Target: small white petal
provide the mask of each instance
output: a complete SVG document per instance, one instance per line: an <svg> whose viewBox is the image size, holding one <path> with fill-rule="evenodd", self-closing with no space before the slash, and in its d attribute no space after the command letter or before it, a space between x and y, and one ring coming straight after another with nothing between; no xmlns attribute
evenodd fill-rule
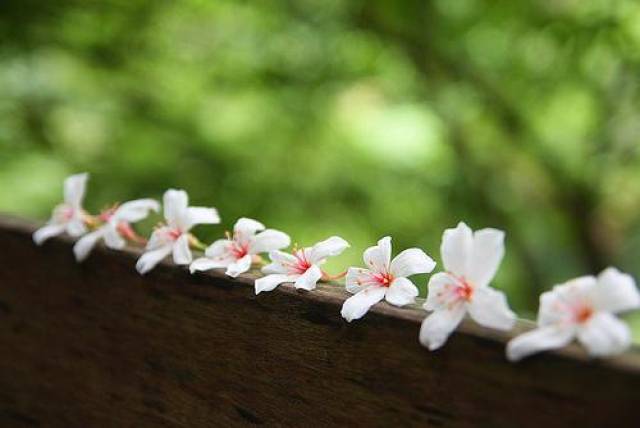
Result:
<svg viewBox="0 0 640 428"><path fill-rule="evenodd" d="M294 284L296 289L303 289L309 291L315 289L318 281L322 276L322 273L320 269L317 265L313 265L304 272L304 273L297 278Z"/></svg>
<svg viewBox="0 0 640 428"><path fill-rule="evenodd" d="M283 232L271 229L258 233L258 234L251 238L250 248L251 254L258 254L282 249L290 245L291 241L289 236Z"/></svg>
<svg viewBox="0 0 640 428"><path fill-rule="evenodd" d="M89 175L86 173L73 175L65 179L64 184L64 197L65 203L76 209L81 207L85 192L87 182Z"/></svg>
<svg viewBox="0 0 640 428"><path fill-rule="evenodd" d="M53 237L64 233L66 226L63 224L49 224L40 228L34 232L32 237L35 244L37 245L41 245L47 240Z"/></svg>
<svg viewBox="0 0 640 428"><path fill-rule="evenodd" d="M74 255L77 262L81 262L85 260L99 240L104 236L105 229L101 228L100 229L85 235L76 242L73 248Z"/></svg>
<svg viewBox="0 0 640 428"><path fill-rule="evenodd" d="M582 304L592 293L597 284L595 277L591 276L585 276L573 279L561 285L557 285L550 291L544 292L540 297L540 306L538 316L538 326L543 326L552 325L560 323L572 323L574 316L572 308Z"/></svg>
<svg viewBox="0 0 640 428"><path fill-rule="evenodd" d="M439 273L432 275L429 280L428 287L428 292L427 299L423 305L424 310L433 311L439 308L450 304L457 300L457 296L455 292L455 284L456 280L447 273L443 272L439 272Z"/></svg>
<svg viewBox="0 0 640 428"><path fill-rule="evenodd" d="M202 257L195 260L190 264L189 269L191 273L198 271L204 271L221 268L226 268L233 260L216 260L206 257Z"/></svg>
<svg viewBox="0 0 640 428"><path fill-rule="evenodd" d="M83 235L88 231L81 217L77 216L66 224L66 232L72 237L78 237Z"/></svg>
<svg viewBox="0 0 640 428"><path fill-rule="evenodd" d="M117 250L120 250L126 247L126 242L120 235L115 227L111 225L105 226L104 237L105 245L109 248Z"/></svg>
<svg viewBox="0 0 640 428"><path fill-rule="evenodd" d="M579 328L577 336L579 341L584 345L591 356L600 357L615 355L623 352L631 346L631 333L629 327L621 320L609 313L603 312L598 312L587 321L585 325Z"/></svg>
<svg viewBox="0 0 640 428"><path fill-rule="evenodd" d="M443 307L433 312L423 320L419 335L419 340L422 345L432 351L437 349L444 345L448 338L461 322L466 312L464 304L462 302L449 306Z"/></svg>
<svg viewBox="0 0 640 428"><path fill-rule="evenodd" d="M333 236L314 245L308 253L308 261L312 263L316 263L328 257L337 256L350 246L348 242L341 238L336 236Z"/></svg>
<svg viewBox="0 0 640 428"><path fill-rule="evenodd" d="M614 268L608 268L598 276L598 284L593 290L593 301L597 309L615 313L640 308L640 296L634 280L630 275L625 274Z"/></svg>
<svg viewBox="0 0 640 428"><path fill-rule="evenodd" d="M255 220L248 218L241 218L234 224L234 232L242 234L247 236L256 234L256 233L265 229L265 226L261 223Z"/></svg>
<svg viewBox="0 0 640 428"><path fill-rule="evenodd" d="M474 232L472 247L467 260L466 277L468 279L478 287L482 287L488 285L494 277L501 262L504 255L504 232L496 229L487 228Z"/></svg>
<svg viewBox="0 0 640 428"><path fill-rule="evenodd" d="M459 275L465 275L468 258L471 252L473 241L473 233L469 227L461 221L456 228L445 230L442 240L441 249L441 253L444 267L446 271Z"/></svg>
<svg viewBox="0 0 640 428"><path fill-rule="evenodd" d="M412 248L403 251L392 260L390 266L390 272L397 277L406 277L417 274L428 273L432 271L436 265L435 261L422 250L417 248Z"/></svg>
<svg viewBox="0 0 640 428"><path fill-rule="evenodd" d="M252 261L252 257L249 253L240 259L228 265L228 267L226 271L226 275L234 278L243 273L247 272L251 267Z"/></svg>
<svg viewBox="0 0 640 428"><path fill-rule="evenodd" d="M148 272L152 269L161 261L171 253L172 249L172 245L165 245L165 246L148 251L143 254L138 260L136 264L136 269L140 274L144 274Z"/></svg>
<svg viewBox="0 0 640 428"><path fill-rule="evenodd" d="M385 299L388 303L398 306L403 306L414 302L419 293L418 288L409 280L407 278L399 277L394 280L386 292Z"/></svg>
<svg viewBox="0 0 640 428"><path fill-rule="evenodd" d="M139 199L137 200L129 201L124 203L118 207L113 216L116 221L124 221L130 223L134 223L142 220L148 216L150 212L159 212L160 206L158 202L152 199Z"/></svg>
<svg viewBox="0 0 640 428"><path fill-rule="evenodd" d="M367 269L362 268L350 267L347 272L345 280L345 287L348 292L354 294L360 291L365 287L374 285L378 285L373 276L371 271Z"/></svg>
<svg viewBox="0 0 640 428"><path fill-rule="evenodd" d="M475 288L471 301L468 306L468 310L471 318L479 324L486 327L501 330L508 330L512 329L516 321L516 315L509 307L504 293L489 287Z"/></svg>
<svg viewBox="0 0 640 428"><path fill-rule="evenodd" d="M288 275L280 274L273 274L257 279L255 282L255 291L256 295L264 291L271 291L281 284L287 282L294 282L297 278L297 276Z"/></svg>
<svg viewBox="0 0 640 428"><path fill-rule="evenodd" d="M215 208L199 207L188 207L188 226L189 228L196 225L203 224L216 224L220 223L220 217L217 210Z"/></svg>
<svg viewBox="0 0 640 428"><path fill-rule="evenodd" d="M368 247L363 254L363 259L366 266L372 271L380 273L388 273L391 257L391 237L386 236L379 240L376 246Z"/></svg>
<svg viewBox="0 0 640 428"><path fill-rule="evenodd" d="M286 274L290 272L287 266L296 265L297 263L297 259L293 255L279 251L272 251L268 254L273 263L270 264L262 268L262 272L266 274Z"/></svg>
<svg viewBox="0 0 640 428"><path fill-rule="evenodd" d="M379 302L384 298L386 291L386 287L370 286L347 299L344 303L341 310L341 314L344 319L349 322L360 318L366 314L372 306Z"/></svg>
<svg viewBox="0 0 640 428"><path fill-rule="evenodd" d="M173 245L173 260L175 264L179 265L183 265L190 264L192 260L192 254L189 245L189 238L188 234L182 234L175 242Z"/></svg>
<svg viewBox="0 0 640 428"><path fill-rule="evenodd" d="M215 241L205 249L205 255L210 258L222 258L231 257L231 253L230 249L233 244L233 242L227 239L220 239Z"/></svg>
<svg viewBox="0 0 640 428"><path fill-rule="evenodd" d="M565 346L573 340L575 333L573 326L565 324L556 324L538 328L527 332L518 336L510 341L507 346L506 351L507 358L511 361L517 361L535 353L553 349L557 349Z"/></svg>
<svg viewBox="0 0 640 428"><path fill-rule="evenodd" d="M179 226L185 226L187 218L188 194L183 190L168 189L163 196L164 216L168 224L174 227Z"/></svg>

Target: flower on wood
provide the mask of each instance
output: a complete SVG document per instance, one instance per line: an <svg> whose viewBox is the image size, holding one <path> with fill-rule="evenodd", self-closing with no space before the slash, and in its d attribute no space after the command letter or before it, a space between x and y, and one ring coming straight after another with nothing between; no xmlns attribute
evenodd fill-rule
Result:
<svg viewBox="0 0 640 428"><path fill-rule="evenodd" d="M194 241L194 237L189 232L192 227L199 224L216 224L221 221L216 208L194 207L188 207L188 194L182 190L169 189L165 193L163 199L165 224L155 229L147 244L145 252L139 259L136 265L138 272L143 274L154 268L159 262L170 254L172 254L174 262L179 265L191 264L192 258L190 243Z"/></svg>
<svg viewBox="0 0 640 428"><path fill-rule="evenodd" d="M565 346L576 338L586 349L590 356L601 357L619 354L631 346L631 332L627 325L613 314L640 308L640 295L632 277L613 268L608 268L597 277L591 276L580 277L559 285L541 295L538 317L538 327L511 340L507 347L507 356L509 360L516 361L535 353Z"/></svg>
<svg viewBox="0 0 640 428"><path fill-rule="evenodd" d="M282 249L290 245L290 237L283 232L271 229L265 229L263 224L255 220L247 218L240 218L234 226L233 234L224 239L217 240L205 250L205 257L199 258L193 261L190 266L190 272L203 271L219 268L225 268L228 276L235 277L249 270L253 262L259 260L259 254Z"/></svg>
<svg viewBox="0 0 640 428"><path fill-rule="evenodd" d="M34 232L33 239L36 244L40 245L52 237L60 235L66 232L73 237L77 237L83 235L87 230L85 223L85 219L86 213L82 207L88 176L87 172L67 177L64 182L64 201L54 208L52 216L46 225Z"/></svg>
<svg viewBox="0 0 640 428"><path fill-rule="evenodd" d="M422 324L419 339L424 346L434 350L442 346L467 313L474 321L483 326L501 330L509 330L515 325L516 316L509 308L505 295L489 286L500 264L504 254L504 232L489 228L474 232L465 224L461 222L456 228L446 230L443 236L441 251L445 271L431 276L428 286L428 296L423 308L433 312L426 317Z"/></svg>
<svg viewBox="0 0 640 428"><path fill-rule="evenodd" d="M293 283L296 289L312 290L316 288L317 282L327 275L321 270L320 266L325 263L327 258L341 254L350 245L344 239L335 236L317 243L311 247L294 250L292 254L285 253L281 251L271 251L269 255L272 263L266 266L261 271L268 275L255 281L255 294L265 291L271 291L281 284L289 282Z"/></svg>
<svg viewBox="0 0 640 428"><path fill-rule="evenodd" d="M94 247L100 240L104 240L105 245L109 248L118 250L126 247L126 240L136 240L137 236L131 227L131 224L145 219L151 211L156 212L160 209L158 202L152 199L140 199L127 202L119 206L104 211L97 219L104 223L95 230L86 234L75 243L73 250L77 261L82 261L86 259Z"/></svg>
<svg viewBox="0 0 640 428"><path fill-rule="evenodd" d="M340 314L349 322L360 318L366 314L370 307L384 299L389 303L398 306L403 306L414 302L418 294L418 289L407 277L412 275L431 272L435 266L435 262L423 251L417 248L408 249L403 251L392 260L391 237L384 237L378 241L378 244L367 249L363 255L364 262L367 268L349 267L346 278L346 290L354 295L345 301Z"/></svg>

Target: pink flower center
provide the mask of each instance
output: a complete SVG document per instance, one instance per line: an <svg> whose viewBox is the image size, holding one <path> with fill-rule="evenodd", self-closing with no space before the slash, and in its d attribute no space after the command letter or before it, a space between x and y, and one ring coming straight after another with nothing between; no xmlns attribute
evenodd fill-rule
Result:
<svg viewBox="0 0 640 428"><path fill-rule="evenodd" d="M171 240L175 241L180 238L180 237L183 233L181 230L176 228L177 229L172 229L168 230L167 235Z"/></svg>
<svg viewBox="0 0 640 428"><path fill-rule="evenodd" d="M75 213L75 209L73 207L67 206L69 207L65 207L62 212L62 215L65 220L71 220L73 217Z"/></svg>
<svg viewBox="0 0 640 428"><path fill-rule="evenodd" d="M247 244L241 244L237 242L234 242L231 246L230 250L232 254L236 259L240 259L248 254L249 250L249 245Z"/></svg>
<svg viewBox="0 0 640 428"><path fill-rule="evenodd" d="M581 324L584 323L590 319L594 312L593 308L588 305L584 304L579 306L574 310L574 318L576 322Z"/></svg>
<svg viewBox="0 0 640 428"><path fill-rule="evenodd" d="M294 252L293 255L296 259L296 264L290 267L297 273L302 274L306 272L312 265L308 260L304 251L305 250L299 250L301 251Z"/></svg>
<svg viewBox="0 0 640 428"><path fill-rule="evenodd" d="M374 280L380 285L384 287L389 287L394 280L395 279L393 275L387 272L388 273L378 273L373 275Z"/></svg>

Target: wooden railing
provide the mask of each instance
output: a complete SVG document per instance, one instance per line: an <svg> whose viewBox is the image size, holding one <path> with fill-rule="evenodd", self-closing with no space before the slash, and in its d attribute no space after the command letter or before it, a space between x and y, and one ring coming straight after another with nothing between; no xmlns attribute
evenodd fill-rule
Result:
<svg viewBox="0 0 640 428"><path fill-rule="evenodd" d="M441 351L430 352L418 345L418 330L425 313L416 307L403 310L380 303L364 319L349 325L340 318L340 307L347 295L340 285L324 284L316 292L297 292L292 286L282 286L273 292L254 296L253 274L231 279L219 273L193 275L167 261L143 278L133 269L139 250L116 252L100 248L83 264L74 263L70 240L59 237L38 248L31 242L33 223L5 216L0 221L0 426L104 427L147 426L200 427L263 424L267 426L399 426L582 427L640 426L640 355L636 349L612 360L588 360L577 347L539 355L514 365L505 361L504 346L510 336L464 323ZM530 327L521 321L513 334Z"/></svg>

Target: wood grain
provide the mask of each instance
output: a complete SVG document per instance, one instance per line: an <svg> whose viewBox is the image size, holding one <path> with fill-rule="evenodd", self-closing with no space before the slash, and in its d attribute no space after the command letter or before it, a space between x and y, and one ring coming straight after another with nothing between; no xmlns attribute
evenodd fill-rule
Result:
<svg viewBox="0 0 640 428"><path fill-rule="evenodd" d="M466 322L441 351L431 353L417 344L418 329L424 313L416 307L404 310L381 304L362 320L348 325L338 314L346 295L338 285L323 285L316 293L299 292L288 286L255 297L252 274L235 280L216 273L192 275L168 262L142 278L133 268L138 251L115 252L99 248L82 266L74 263L68 238L55 239L38 248L30 240L33 224L7 216L0 218L0 427L194 427L263 425L268 426L394 426L587 427L640 426L640 357L637 350L607 361L589 361L577 347L534 357L516 365L505 361L504 345L509 336L485 330ZM529 328L527 323L520 323L518 330Z"/></svg>

